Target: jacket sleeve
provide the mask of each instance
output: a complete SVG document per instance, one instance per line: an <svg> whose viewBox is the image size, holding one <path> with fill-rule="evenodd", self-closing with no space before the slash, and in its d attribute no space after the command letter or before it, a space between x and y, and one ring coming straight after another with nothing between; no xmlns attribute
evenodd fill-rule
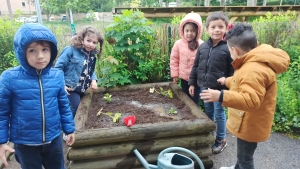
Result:
<svg viewBox="0 0 300 169"><path fill-rule="evenodd" d="M58 72L62 75L59 76L60 79L58 80L61 81L62 84L60 85L61 87L59 91L58 97L59 105L59 112L60 112L62 128L65 134L70 134L74 132L75 130L75 125L72 113L69 105L69 101L67 97L67 94L64 88L64 85L63 72L61 71Z"/></svg>
<svg viewBox="0 0 300 169"><path fill-rule="evenodd" d="M179 76L179 60L180 58L179 53L179 49L177 44L178 40L177 43L176 41L171 51L170 58L170 70L171 78L178 78Z"/></svg>
<svg viewBox="0 0 300 169"><path fill-rule="evenodd" d="M91 78L91 80L98 80L96 75L94 71Z"/></svg>
<svg viewBox="0 0 300 169"><path fill-rule="evenodd" d="M64 71L65 66L68 64L69 57L72 55L71 50L72 52L72 48L73 47L69 46L65 48L64 48L57 60L54 67L59 69L63 71Z"/></svg>
<svg viewBox="0 0 300 169"><path fill-rule="evenodd" d="M227 77L229 77L233 75L234 71L234 69L232 65L233 59L231 57L229 50L225 53L227 53L227 63L228 73Z"/></svg>
<svg viewBox="0 0 300 169"><path fill-rule="evenodd" d="M198 65L200 57L200 49L199 51L200 46L197 50L196 57L194 61L194 62L190 75L188 84L191 85L197 86L197 73Z"/></svg>
<svg viewBox="0 0 300 169"><path fill-rule="evenodd" d="M9 126L9 122L11 109L10 105L11 99L11 94L8 88L9 84L9 75L8 75L4 72L0 77L0 144L2 144L7 143L8 139Z"/></svg>
<svg viewBox="0 0 300 169"><path fill-rule="evenodd" d="M251 111L255 110L260 107L261 104L265 96L266 92L266 87L265 89L266 84L269 79L267 74L264 72L258 72L262 70L260 68L259 70L247 71L242 72L243 76L238 79L237 78L235 83L239 83L239 91L225 90L223 90L224 94L223 95L223 103L222 101L223 106L230 107L241 110L247 111L251 110ZM233 78L229 78L227 79L226 80L226 86L230 87L230 83L232 83Z"/></svg>

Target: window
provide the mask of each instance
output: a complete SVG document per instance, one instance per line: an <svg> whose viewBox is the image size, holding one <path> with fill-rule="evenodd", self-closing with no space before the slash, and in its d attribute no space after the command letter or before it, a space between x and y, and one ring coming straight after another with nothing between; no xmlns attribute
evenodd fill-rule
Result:
<svg viewBox="0 0 300 169"><path fill-rule="evenodd" d="M25 2L22 2L22 6L25 7Z"/></svg>

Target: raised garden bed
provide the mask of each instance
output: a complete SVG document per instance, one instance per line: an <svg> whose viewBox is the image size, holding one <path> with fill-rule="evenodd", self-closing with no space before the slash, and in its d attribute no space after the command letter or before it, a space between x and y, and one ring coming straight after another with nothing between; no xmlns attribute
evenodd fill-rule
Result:
<svg viewBox="0 0 300 169"><path fill-rule="evenodd" d="M88 93L83 97L75 118L76 128L76 140L74 144L67 154L68 159L73 162L68 167L72 169L81 169L85 168L94 169L108 169L117 168L122 169L143 168L133 152L135 148L141 153L150 164L156 164L157 157L160 152L166 148L171 147L183 147L189 149L199 156L206 167L209 168L213 165L209 157L212 153L211 149L208 145L213 143L215 138L209 133L215 129L215 125L181 90L176 84L170 83L151 83L153 84L132 85L119 88L111 88L109 89L101 88L96 91ZM125 116L136 115L136 123L130 127L126 126L123 121ZM113 122L114 113L120 113L121 115L118 122ZM110 101L103 98L106 93L112 96ZM151 94L149 90L154 87L157 91ZM170 88L173 98L166 94ZM110 111L112 114L105 114Z"/></svg>

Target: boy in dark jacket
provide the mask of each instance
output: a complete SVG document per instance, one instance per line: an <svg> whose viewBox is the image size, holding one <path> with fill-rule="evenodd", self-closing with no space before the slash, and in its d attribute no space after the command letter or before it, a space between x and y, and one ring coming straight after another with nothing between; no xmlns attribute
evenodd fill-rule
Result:
<svg viewBox="0 0 300 169"><path fill-rule="evenodd" d="M206 29L210 37L207 41L200 45L196 54L196 58L190 75L189 82L190 87L189 89L190 95L194 96L194 90L196 85L200 87L200 91L204 90L208 88L219 90L225 89L225 87L218 83L217 80L222 77L230 77L233 73L233 68L231 64L232 60L227 45L226 41L222 40L227 30L228 22L228 17L222 12L214 12L208 16L206 22ZM205 112L209 118L214 122L216 118L217 127L216 138L214 145L212 147L212 151L216 154L222 152L227 145L227 143L225 139L226 135L226 118L224 109L221 102L214 102L210 103L204 103Z"/></svg>
<svg viewBox="0 0 300 169"><path fill-rule="evenodd" d="M5 156L6 151L15 152L16 159L21 165L22 169L27 169L42 168L43 165L45 169L65 169L63 153L61 131L68 134L67 146L71 146L75 140L74 132L75 128L73 117L69 105L66 92L64 88L64 83L63 72L52 68L53 62L57 55L57 42L53 33L45 26L38 24L24 24L19 28L14 37L14 50L20 66L4 71L0 78L0 156L3 163L8 166ZM8 141L13 142L15 150L11 149L7 144Z"/></svg>

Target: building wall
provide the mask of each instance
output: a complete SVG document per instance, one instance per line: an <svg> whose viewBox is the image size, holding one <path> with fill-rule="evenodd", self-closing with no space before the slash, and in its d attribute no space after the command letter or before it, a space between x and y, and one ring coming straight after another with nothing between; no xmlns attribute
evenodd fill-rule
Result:
<svg viewBox="0 0 300 169"><path fill-rule="evenodd" d="M10 0L11 6L11 7L13 14L17 14L15 13L19 10L21 13L21 15L32 15L36 13L35 2L34 0ZM0 14L1 16L9 14L7 4L7 0L0 0Z"/></svg>

